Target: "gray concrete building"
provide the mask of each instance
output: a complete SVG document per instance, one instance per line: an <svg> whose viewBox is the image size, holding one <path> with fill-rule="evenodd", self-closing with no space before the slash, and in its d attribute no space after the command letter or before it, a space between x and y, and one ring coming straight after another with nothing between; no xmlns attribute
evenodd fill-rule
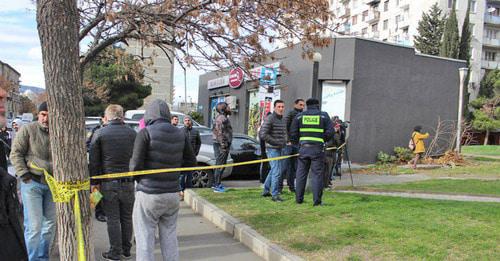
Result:
<svg viewBox="0 0 500 261"><path fill-rule="evenodd" d="M425 131L435 127L439 120L456 121L458 112L459 80L459 68L466 66L464 61L417 54L413 48L366 39L352 37L350 38L336 38L329 47L317 50L322 56L319 66L319 77L322 108L332 116L337 115L351 123L348 130L351 161L361 163L375 162L378 151L392 152L395 146L406 147L414 126L423 125ZM239 88L229 88L229 72L212 72L200 76L198 107L209 127L214 113L214 104L225 99L233 109L231 119L234 131L255 136L263 114L272 107L272 101L279 98L285 101L287 110L292 108L294 100L298 98L308 99L312 94L313 61L302 58L302 49L297 47L293 49L280 49L275 55L281 59L264 65L277 69L277 82L273 89L259 86L259 80L252 80L247 77ZM261 66L256 66L251 72L258 78L265 74Z"/></svg>
<svg viewBox="0 0 500 261"><path fill-rule="evenodd" d="M142 44L141 41L135 40L128 40L128 46L125 46L127 53L144 58L142 63L144 70L144 83L152 85L152 90L151 95L145 98L143 108L145 108L149 101L156 99L161 99L172 105L173 100L172 93L173 87L173 77L174 67L165 53L160 48L153 46L147 46ZM174 57L173 53L168 56Z"/></svg>
<svg viewBox="0 0 500 261"><path fill-rule="evenodd" d="M4 89L8 93L6 108L8 118L12 118L18 115L20 111L21 107L20 95L19 91L20 85L20 78L21 74L10 65L1 61L0 62L0 87Z"/></svg>

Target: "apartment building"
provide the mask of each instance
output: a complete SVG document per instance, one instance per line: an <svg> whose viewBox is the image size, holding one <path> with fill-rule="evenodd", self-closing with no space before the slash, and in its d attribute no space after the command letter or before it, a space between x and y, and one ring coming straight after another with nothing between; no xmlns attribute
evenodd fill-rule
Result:
<svg viewBox="0 0 500 261"><path fill-rule="evenodd" d="M17 116L20 111L21 107L20 95L19 91L20 85L20 80L21 74L10 65L1 61L0 62L0 87L4 89L8 93L7 101L6 105L7 117L10 118Z"/></svg>
<svg viewBox="0 0 500 261"><path fill-rule="evenodd" d="M449 13L453 4L453 0L331 0L330 5L336 17L335 23L340 25L337 30L339 35L359 36L409 46L413 46L414 37L418 34L417 28L423 12L427 12L434 3L438 4L445 14ZM466 13L467 1L471 2L470 15L470 25L472 30L471 53L471 78L469 88L472 99L477 96L480 80L488 70L499 68L500 58L500 0L457 0L455 2L460 32Z"/></svg>

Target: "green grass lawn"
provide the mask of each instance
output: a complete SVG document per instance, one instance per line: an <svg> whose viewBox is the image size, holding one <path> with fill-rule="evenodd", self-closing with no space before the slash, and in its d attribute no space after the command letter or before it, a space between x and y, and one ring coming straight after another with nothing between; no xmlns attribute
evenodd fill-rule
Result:
<svg viewBox="0 0 500 261"><path fill-rule="evenodd" d="M432 192L453 193L485 195L493 195L500 196L500 180L478 180L474 179L460 180L434 179L435 180L430 180L397 184L391 184L368 186L365 188L371 188L389 190L398 190L415 191Z"/></svg>
<svg viewBox="0 0 500 261"><path fill-rule="evenodd" d="M499 156L500 158L500 145L477 145L473 146L463 146L462 149L462 154L480 155L495 156Z"/></svg>
<svg viewBox="0 0 500 261"><path fill-rule="evenodd" d="M464 166L444 167L433 169L420 169L414 170L410 168L403 168L402 166L394 165L374 165L362 170L355 171L355 173L370 174L392 174L396 175L421 173L428 174L435 176L457 176L496 177L500 177L500 159L496 159L477 156L467 159L468 164Z"/></svg>
<svg viewBox="0 0 500 261"><path fill-rule="evenodd" d="M428 200L348 194L325 192L323 199L325 206L312 208L312 196L307 194L305 204L299 205L294 204L294 195L289 193L283 195L285 202L281 203L272 202L269 198L261 198L259 189L230 189L226 194L216 194L208 190L196 190L204 197L227 212L251 226L264 236L288 250L309 260L375 260L379 259L392 260L500 260L500 253L497 248L500 241L500 204Z"/></svg>

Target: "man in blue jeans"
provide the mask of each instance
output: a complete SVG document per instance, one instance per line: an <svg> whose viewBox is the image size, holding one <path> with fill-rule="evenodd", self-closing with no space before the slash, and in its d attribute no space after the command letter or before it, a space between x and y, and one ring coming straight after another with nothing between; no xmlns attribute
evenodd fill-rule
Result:
<svg viewBox="0 0 500 261"><path fill-rule="evenodd" d="M260 130L259 135L260 139L266 142L266 149L268 158L278 157L283 155L283 150L287 142L287 135L286 122L283 116L284 110L284 103L281 99L274 102L274 112L266 118ZM277 202L281 202L283 201L279 195L279 185L282 169L282 160L274 160L270 162L271 169L264 183L264 190L262 196L266 197L271 196L273 201Z"/></svg>
<svg viewBox="0 0 500 261"><path fill-rule="evenodd" d="M290 130L291 124L293 120L298 114L302 112L305 106L305 102L302 98L295 99L293 110L289 111L285 118L287 126L288 141L284 151L284 155L293 155L298 153L299 149L299 144L295 142L293 144L290 139ZM295 180L297 165L297 157L294 157L283 160L282 176L280 180L279 188L280 194L283 188L283 181L286 176L288 186L290 190L293 194L295 191Z"/></svg>
<svg viewBox="0 0 500 261"><path fill-rule="evenodd" d="M16 171L16 175L21 178L21 192L23 204L24 216L24 234L29 260L49 260L49 249L54 237L55 230L56 216L55 204L43 173L31 167L31 163L52 173L52 163L50 147L48 125L49 121L48 116L48 107L46 101L39 106L38 121L26 125L21 128L14 141L10 157Z"/></svg>

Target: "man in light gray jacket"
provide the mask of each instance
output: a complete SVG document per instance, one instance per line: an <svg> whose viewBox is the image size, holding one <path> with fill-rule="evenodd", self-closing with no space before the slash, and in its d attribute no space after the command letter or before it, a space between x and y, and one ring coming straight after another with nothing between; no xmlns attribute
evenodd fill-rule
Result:
<svg viewBox="0 0 500 261"><path fill-rule="evenodd" d="M287 128L286 121L283 116L285 105L282 100L276 100L274 103L274 112L266 118L264 123L261 128L259 134L260 139L265 141L266 145L266 151L268 158L283 156L283 150L287 142ZM270 163L271 169L264 183L264 190L262 196L266 197L271 196L273 201L278 202L283 202L279 195L279 185L282 168L282 160L274 160L269 162Z"/></svg>
<svg viewBox="0 0 500 261"><path fill-rule="evenodd" d="M55 205L53 201L51 192L45 179L43 172L34 169L30 166L33 164L52 173L52 163L50 146L48 125L49 121L48 114L48 107L46 101L38 107L38 121L26 125L21 128L14 141L10 157L16 171L16 175L21 178L21 193L23 202L24 218L24 225L25 229L24 234L29 257L29 260L49 260L49 249L54 237L56 216Z"/></svg>

